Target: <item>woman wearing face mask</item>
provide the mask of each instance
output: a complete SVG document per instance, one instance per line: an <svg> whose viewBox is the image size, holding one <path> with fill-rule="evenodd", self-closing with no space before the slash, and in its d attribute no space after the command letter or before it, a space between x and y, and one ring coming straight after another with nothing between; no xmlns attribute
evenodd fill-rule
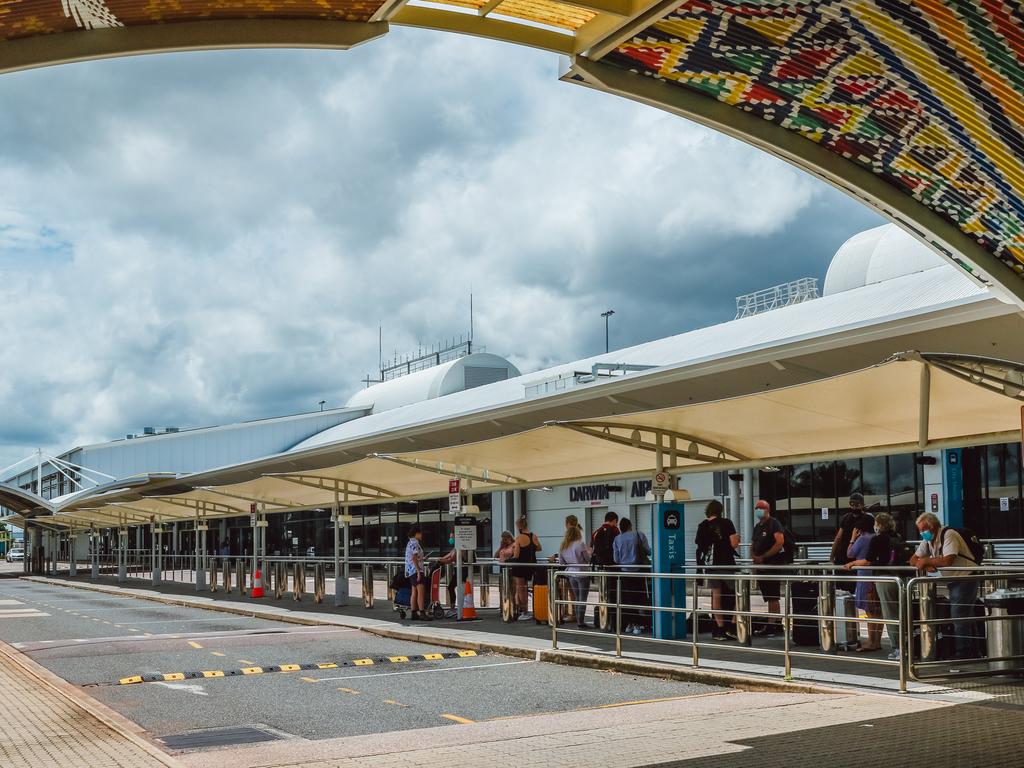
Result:
<svg viewBox="0 0 1024 768"><path fill-rule="evenodd" d="M454 578L454 572L447 582L447 589L449 600L449 606L454 608L456 604L456 593L457 585L463 584L468 580L469 576L468 566L464 564L461 569L460 579ZM449 552L438 560L439 565L449 566L455 564L456 560L456 551L454 538L451 534L448 540L448 544L451 548ZM463 560L463 564L467 561L464 553Z"/></svg>
<svg viewBox="0 0 1024 768"><path fill-rule="evenodd" d="M881 649L881 637L882 625L870 621L881 617L881 612L878 595L874 583L858 580L856 585L855 602L858 611L863 611L867 617L867 645L858 645L856 651L861 652L873 652ZM849 570L856 569L858 576L871 576L871 571L863 567L872 564L868 554L874 537L875 519L871 514L865 513L855 522L848 553L851 560L843 567Z"/></svg>
<svg viewBox="0 0 1024 768"><path fill-rule="evenodd" d="M867 558L873 566L881 567L906 566L908 557L906 545L895 529L895 522L890 514L882 512L875 516L874 535L869 546ZM898 585L894 582L879 582L874 585L879 599L882 617L887 620L899 620L899 608ZM888 660L899 660L900 654L898 643L898 627L887 623L886 628L892 649ZM893 576L899 573L885 569L873 572L881 576Z"/></svg>

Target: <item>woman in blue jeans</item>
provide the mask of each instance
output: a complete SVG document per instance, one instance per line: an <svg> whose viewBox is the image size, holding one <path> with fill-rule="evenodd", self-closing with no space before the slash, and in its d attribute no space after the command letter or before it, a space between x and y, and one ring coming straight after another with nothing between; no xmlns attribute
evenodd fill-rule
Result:
<svg viewBox="0 0 1024 768"><path fill-rule="evenodd" d="M578 628L582 629L586 628L585 615L590 583L589 564L591 557L591 550L584 542L583 533L575 515L569 515L566 519L566 531L559 548L558 562L567 565L567 571L574 598L576 619Z"/></svg>

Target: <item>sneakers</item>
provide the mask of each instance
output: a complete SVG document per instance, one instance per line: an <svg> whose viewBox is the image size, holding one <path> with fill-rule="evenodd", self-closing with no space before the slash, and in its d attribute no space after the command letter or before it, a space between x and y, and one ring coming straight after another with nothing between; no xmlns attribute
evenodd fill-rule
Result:
<svg viewBox="0 0 1024 768"><path fill-rule="evenodd" d="M757 637L768 638L772 638L777 636L777 631L774 624L767 624L756 629L752 634Z"/></svg>
<svg viewBox="0 0 1024 768"><path fill-rule="evenodd" d="M635 636L639 636L645 631L644 627L638 625L633 626L632 634Z"/></svg>
<svg viewBox="0 0 1024 768"><path fill-rule="evenodd" d="M901 656L899 649L894 649L888 654L887 659L891 661L899 661Z"/></svg>
<svg viewBox="0 0 1024 768"><path fill-rule="evenodd" d="M522 612L517 618L518 621L533 621L533 616L526 612Z"/></svg>
<svg viewBox="0 0 1024 768"><path fill-rule="evenodd" d="M724 639L729 640L738 641L738 637L734 629L730 628L724 628L723 633Z"/></svg>
<svg viewBox="0 0 1024 768"><path fill-rule="evenodd" d="M628 624L624 630L623 629L623 634L631 634L635 633L633 631L636 625L632 624Z"/></svg>
<svg viewBox="0 0 1024 768"><path fill-rule="evenodd" d="M712 630L711 639L717 641L725 641L729 639L724 628L725 627L716 627Z"/></svg>

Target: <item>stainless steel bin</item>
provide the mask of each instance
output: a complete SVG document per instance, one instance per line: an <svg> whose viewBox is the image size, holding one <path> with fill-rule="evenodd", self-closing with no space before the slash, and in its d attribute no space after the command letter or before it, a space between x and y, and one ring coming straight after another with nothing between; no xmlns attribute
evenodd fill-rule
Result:
<svg viewBox="0 0 1024 768"><path fill-rule="evenodd" d="M997 589L983 599L992 619L987 622L987 654L989 658L1009 657L1024 655L1024 590ZM1024 659L991 661L989 666L992 671L1005 672L1024 672Z"/></svg>

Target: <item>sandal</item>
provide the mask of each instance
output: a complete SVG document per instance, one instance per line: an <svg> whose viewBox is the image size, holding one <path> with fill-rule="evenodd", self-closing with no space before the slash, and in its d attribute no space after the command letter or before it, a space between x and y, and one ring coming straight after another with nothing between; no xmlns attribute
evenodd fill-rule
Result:
<svg viewBox="0 0 1024 768"><path fill-rule="evenodd" d="M862 646L858 644L854 652L863 653L876 652L882 649L879 647Z"/></svg>

